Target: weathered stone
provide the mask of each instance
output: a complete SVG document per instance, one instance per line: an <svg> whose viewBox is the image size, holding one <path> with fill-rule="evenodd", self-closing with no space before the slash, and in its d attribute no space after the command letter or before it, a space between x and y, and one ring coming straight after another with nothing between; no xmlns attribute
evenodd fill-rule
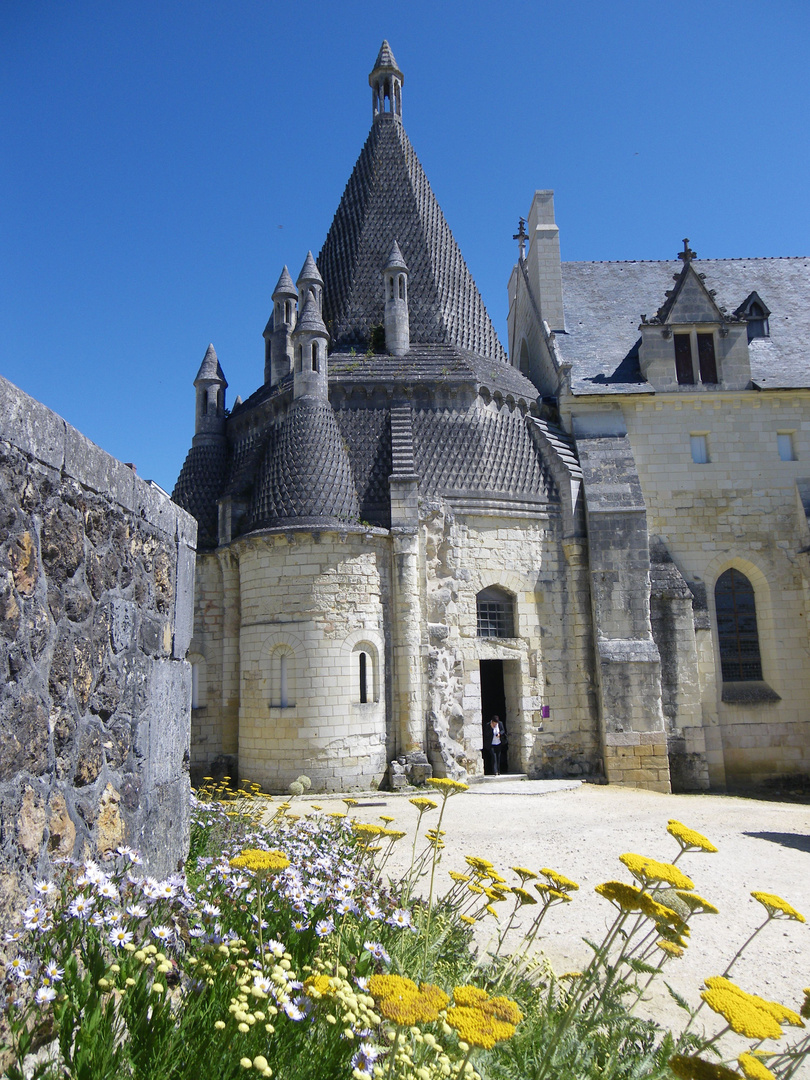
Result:
<svg viewBox="0 0 810 1080"><path fill-rule="evenodd" d="M68 591L64 596L64 605L65 613L70 621L76 623L84 622L91 613L93 606L93 600L89 593L82 590Z"/></svg>
<svg viewBox="0 0 810 1080"><path fill-rule="evenodd" d="M14 591L13 582L11 571L7 571L5 576L0 579L0 632L7 638L15 638L18 632L21 609Z"/></svg>
<svg viewBox="0 0 810 1080"><path fill-rule="evenodd" d="M18 844L28 861L33 863L37 860L42 843L47 818L44 799L32 788L27 785L24 791L18 819L16 831Z"/></svg>
<svg viewBox="0 0 810 1080"><path fill-rule="evenodd" d="M49 800L49 810L48 827L49 831L48 848L53 857L68 857L72 855L76 839L76 828L70 817L64 796L59 792L53 792Z"/></svg>
<svg viewBox="0 0 810 1080"><path fill-rule="evenodd" d="M44 651L48 641L50 630L50 620L47 608L34 599L26 601L25 608L25 623L30 655L34 661L38 660Z"/></svg>
<svg viewBox="0 0 810 1080"><path fill-rule="evenodd" d="M30 596L35 589L39 569L35 541L30 532L27 531L16 537L11 549L11 562L13 570L14 583L17 590L22 596Z"/></svg>
<svg viewBox="0 0 810 1080"><path fill-rule="evenodd" d="M115 848L123 843L125 838L125 826L119 811L120 795L109 782L105 787L100 800L96 826L96 844L98 851L102 853Z"/></svg>
<svg viewBox="0 0 810 1080"><path fill-rule="evenodd" d="M153 577L154 581L156 606L161 613L165 613L170 610L174 593L172 580L171 565L168 554L164 551L157 551L153 561Z"/></svg>
<svg viewBox="0 0 810 1080"><path fill-rule="evenodd" d="M80 522L77 515L62 504L48 511L43 524L41 534L41 555L43 564L49 579L61 585L75 574L84 557L84 540Z"/></svg>
<svg viewBox="0 0 810 1080"><path fill-rule="evenodd" d="M116 598L112 601L111 612L111 642L114 652L120 652L130 648L134 642L136 622L136 609L134 604Z"/></svg>
<svg viewBox="0 0 810 1080"><path fill-rule="evenodd" d="M103 721L110 718L117 708L123 695L121 674L116 668L106 667L103 672L89 700L89 707L90 711L100 716Z"/></svg>
<svg viewBox="0 0 810 1080"><path fill-rule="evenodd" d="M73 689L76 700L82 712L86 710L88 704L94 677L92 658L93 654L92 642L84 637L74 640L73 647Z"/></svg>
<svg viewBox="0 0 810 1080"><path fill-rule="evenodd" d="M59 633L54 650L49 670L48 679L49 692L55 701L60 702L65 700L71 683L72 673L73 641L69 631L62 629Z"/></svg>
<svg viewBox="0 0 810 1080"><path fill-rule="evenodd" d="M99 731L92 727L88 727L82 736L74 778L74 782L77 787L82 787L92 783L98 778L104 763L103 740Z"/></svg>
<svg viewBox="0 0 810 1080"><path fill-rule="evenodd" d="M125 762L130 750L132 741L132 725L130 717L120 717L107 731L103 740L103 746L106 760L109 767L118 770Z"/></svg>
<svg viewBox="0 0 810 1080"><path fill-rule="evenodd" d="M31 694L23 694L17 699L5 699L0 717L0 781L10 780L17 772L25 772L34 776L47 772L49 735L48 713L40 700Z"/></svg>

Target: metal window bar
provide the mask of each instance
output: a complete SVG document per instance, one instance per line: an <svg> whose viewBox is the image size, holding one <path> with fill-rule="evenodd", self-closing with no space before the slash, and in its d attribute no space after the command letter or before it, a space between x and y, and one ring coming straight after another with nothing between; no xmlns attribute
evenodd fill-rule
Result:
<svg viewBox="0 0 810 1080"><path fill-rule="evenodd" d="M506 601L492 600L479 600L477 606L477 634L481 637L512 637L512 605Z"/></svg>
<svg viewBox="0 0 810 1080"><path fill-rule="evenodd" d="M723 681L750 681L763 679L756 616L754 590L748 579L739 571L731 569L719 577L715 590L715 596L722 677Z"/></svg>

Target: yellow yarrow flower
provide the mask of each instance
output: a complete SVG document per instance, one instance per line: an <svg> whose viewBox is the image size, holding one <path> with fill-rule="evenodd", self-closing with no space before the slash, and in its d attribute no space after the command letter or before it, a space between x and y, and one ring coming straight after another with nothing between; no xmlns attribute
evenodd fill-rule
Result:
<svg viewBox="0 0 810 1080"><path fill-rule="evenodd" d="M394 817L390 815L380 815L380 820L382 820L386 825L392 823L390 822L396 821Z"/></svg>
<svg viewBox="0 0 810 1080"><path fill-rule="evenodd" d="M334 992L330 977L324 974L319 974L308 978L304 983L303 989L305 994L310 994L314 991L319 996L326 996Z"/></svg>
<svg viewBox="0 0 810 1080"><path fill-rule="evenodd" d="M702 992L701 996L711 1009L724 1017L735 1032L753 1039L778 1038L783 1034L781 1026L771 1011L763 1007L757 1000L723 977L713 977L705 980L708 989Z"/></svg>
<svg viewBox="0 0 810 1080"><path fill-rule="evenodd" d="M439 804L427 797L421 796L409 798L409 802L420 810L420 813L437 808Z"/></svg>
<svg viewBox="0 0 810 1080"><path fill-rule="evenodd" d="M759 1058L749 1053L745 1052L738 1057L738 1063L745 1077L749 1080L777 1080L775 1074L769 1069L764 1064Z"/></svg>
<svg viewBox="0 0 810 1080"><path fill-rule="evenodd" d="M465 783L447 778L427 778L426 784L442 792L447 796L460 792L469 790L469 786Z"/></svg>
<svg viewBox="0 0 810 1080"><path fill-rule="evenodd" d="M800 1010L800 1015L806 1019L810 1018L810 988L804 988L804 992L805 998Z"/></svg>
<svg viewBox="0 0 810 1080"><path fill-rule="evenodd" d="M460 920L468 925L475 925L476 919L472 917L465 914L460 914Z"/></svg>
<svg viewBox="0 0 810 1080"><path fill-rule="evenodd" d="M407 833L403 830L384 828L381 834L392 839L393 840L397 840L403 838Z"/></svg>
<svg viewBox="0 0 810 1080"><path fill-rule="evenodd" d="M571 902L572 898L565 893L547 884L535 881L534 886L535 889L547 903L558 902Z"/></svg>
<svg viewBox="0 0 810 1080"><path fill-rule="evenodd" d="M678 958L682 957L684 952L684 948L676 943L663 939L659 939L656 943L657 947L669 955Z"/></svg>
<svg viewBox="0 0 810 1080"><path fill-rule="evenodd" d="M455 871L450 871L449 875L453 881L460 883L466 883L471 880L469 876L460 873Z"/></svg>
<svg viewBox="0 0 810 1080"><path fill-rule="evenodd" d="M616 881L611 881L595 886L596 892L625 911L638 911L656 921L674 924L678 924L682 921L677 913L656 901L648 894L643 891L625 883Z"/></svg>
<svg viewBox="0 0 810 1080"><path fill-rule="evenodd" d="M517 866L510 867L521 879L522 883L526 881L535 879L538 875L532 871L526 868Z"/></svg>
<svg viewBox="0 0 810 1080"><path fill-rule="evenodd" d="M380 826L369 823L353 821L351 826L353 831L360 836L371 838L379 836L383 834L385 830Z"/></svg>
<svg viewBox="0 0 810 1080"><path fill-rule="evenodd" d="M690 909L694 913L705 913L718 914L719 910L712 904L695 893L682 890L676 890L677 895Z"/></svg>
<svg viewBox="0 0 810 1080"><path fill-rule="evenodd" d="M467 855L464 859L472 869L482 876L488 876L494 864L488 860L481 857Z"/></svg>
<svg viewBox="0 0 810 1080"><path fill-rule="evenodd" d="M454 988L454 1005L447 1010L447 1023L457 1031L460 1039L469 1045L489 1049L497 1043L513 1037L517 1024L523 1020L523 1014L515 1003L504 997L489 998L485 991L477 987L463 986Z"/></svg>
<svg viewBox="0 0 810 1080"><path fill-rule="evenodd" d="M777 895L768 893L755 891L751 892L751 896L765 907L771 917L776 918L783 916L804 923L806 921L805 917L789 904Z"/></svg>
<svg viewBox="0 0 810 1080"><path fill-rule="evenodd" d="M519 886L514 888L510 891L517 897L519 902L519 906L536 904L538 902L533 895L522 887Z"/></svg>
<svg viewBox="0 0 810 1080"><path fill-rule="evenodd" d="M577 891L580 885L556 871L548 868L542 868L540 872L543 875L550 881L553 887L559 891L567 892L568 891Z"/></svg>
<svg viewBox="0 0 810 1080"><path fill-rule="evenodd" d="M449 997L441 988L433 984L422 984L418 986L410 979L397 975L373 975L369 980L369 991L374 998L381 1015L399 1026L410 1026L434 1021L449 1002Z"/></svg>
<svg viewBox="0 0 810 1080"><path fill-rule="evenodd" d="M290 866L290 860L281 852L277 850L245 849L229 861L229 865L235 869L247 869L259 875L263 875L278 872Z"/></svg>
<svg viewBox="0 0 810 1080"><path fill-rule="evenodd" d="M485 907L486 911L495 917L496 921L500 919L495 908L491 904L487 904Z"/></svg>
<svg viewBox="0 0 810 1080"><path fill-rule="evenodd" d="M683 850L698 850L714 854L718 849L705 837L696 831L691 829L674 819L669 819L667 830L679 843Z"/></svg>
<svg viewBox="0 0 810 1080"><path fill-rule="evenodd" d="M669 1060L669 1066L673 1073L682 1080L740 1080L739 1074L718 1063L710 1062L695 1056L676 1055Z"/></svg>
<svg viewBox="0 0 810 1080"><path fill-rule="evenodd" d="M693 882L676 867L672 864L664 863L649 857L642 856L632 853L626 853L620 856L620 860L643 885L662 882L676 889L689 890L693 889Z"/></svg>

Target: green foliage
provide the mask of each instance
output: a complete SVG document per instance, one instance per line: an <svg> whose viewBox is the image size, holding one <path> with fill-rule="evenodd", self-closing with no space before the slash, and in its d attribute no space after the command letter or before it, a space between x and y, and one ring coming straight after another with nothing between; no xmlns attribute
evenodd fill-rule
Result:
<svg viewBox="0 0 810 1080"><path fill-rule="evenodd" d="M614 882L596 888L615 907L615 918L584 971L558 975L531 950L552 908L573 901L577 885L554 871L513 868L521 883L510 887L488 861L468 856L469 874L453 874L444 895L436 885L444 840L441 825L446 800L465 786L439 779L428 798L413 799L419 817L434 812L435 828L408 842L411 867L398 879L386 882L385 867L403 832L338 814L300 818L250 785L239 791L212 783L194 800L187 874L158 883L142 876L136 855L124 847L103 862L67 865L56 887L43 881L9 941L10 954L2 987L9 1035L5 1075L12 1080L228 1080L256 1074L283 1080L437 1080L444 1077L489 1080L672 1080L672 1056L717 1054L717 1036L697 1028L698 1011L666 984L687 1019L680 1034L634 1014L648 987L672 961L695 910L664 886L635 889ZM779 1080L790 1080L807 1061L810 1040L805 1036L776 1050L767 1065ZM481 952L475 927L493 918L494 905L502 905L489 951ZM389 1015L379 976L401 978ZM760 930L776 917L802 917L777 897ZM454 1003L447 1009L426 1007L434 991ZM521 925L523 936L517 944L508 936Z"/></svg>

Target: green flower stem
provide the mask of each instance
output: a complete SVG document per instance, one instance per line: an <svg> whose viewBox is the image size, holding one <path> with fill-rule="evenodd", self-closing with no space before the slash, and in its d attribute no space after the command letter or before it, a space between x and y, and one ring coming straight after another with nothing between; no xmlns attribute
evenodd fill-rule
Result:
<svg viewBox="0 0 810 1080"><path fill-rule="evenodd" d="M441 842L441 825L449 794L443 791L443 798L436 830L436 842L432 844L433 852L430 881L427 918L425 932L425 947L423 961L423 974L426 969L430 940L429 935L432 912L432 904L436 864Z"/></svg>

